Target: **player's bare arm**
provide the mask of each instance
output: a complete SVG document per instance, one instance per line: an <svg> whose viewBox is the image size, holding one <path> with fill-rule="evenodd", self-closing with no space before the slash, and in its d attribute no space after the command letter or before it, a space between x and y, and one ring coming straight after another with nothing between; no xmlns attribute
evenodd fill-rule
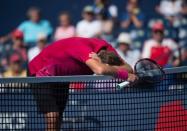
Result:
<svg viewBox="0 0 187 131"><path fill-rule="evenodd" d="M114 75L115 72L117 72L117 68L114 67L104 63L102 63L94 59L88 59L86 62L86 64L95 74L100 75Z"/></svg>
<svg viewBox="0 0 187 131"><path fill-rule="evenodd" d="M122 60L122 64L118 66L111 66L117 69L123 69L127 71L129 72L127 73L133 73L133 69L132 68L128 63L121 59ZM92 52L89 54L89 56L90 58L95 60L99 62L97 63L105 64L103 63L102 62L101 60L96 53ZM107 65L108 65L108 64L107 63Z"/></svg>
<svg viewBox="0 0 187 131"><path fill-rule="evenodd" d="M123 69L128 71L128 77L127 81L132 82L133 82L138 79L136 75L133 73L133 69L131 67L128 63L124 62L124 64L120 66L113 66L114 68L119 69Z"/></svg>
<svg viewBox="0 0 187 131"><path fill-rule="evenodd" d="M123 64L119 66L112 66L118 69L122 69L126 70L130 73L133 73L133 69L132 68L129 64L124 61L123 60Z"/></svg>
<svg viewBox="0 0 187 131"><path fill-rule="evenodd" d="M120 70L118 69L123 69L127 71L128 73L128 79L126 80L131 81L135 81L137 79L136 75L132 74L133 71L131 67L125 62L121 65L119 66L111 66L108 64L102 63L100 59L97 55L98 54L92 53L90 55L91 58L86 61L86 65L89 66L89 67L95 74L100 75L111 75L116 76L116 73Z"/></svg>
<svg viewBox="0 0 187 131"><path fill-rule="evenodd" d="M132 68L129 64L124 61L123 60L123 64L119 66L112 66L118 69L124 69L128 71L128 77L127 81L132 82L133 82L138 79L136 75L134 73Z"/></svg>

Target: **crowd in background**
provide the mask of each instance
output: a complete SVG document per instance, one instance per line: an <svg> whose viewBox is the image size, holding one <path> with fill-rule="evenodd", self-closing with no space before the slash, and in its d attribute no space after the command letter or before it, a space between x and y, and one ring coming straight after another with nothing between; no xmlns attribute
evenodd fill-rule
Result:
<svg viewBox="0 0 187 131"><path fill-rule="evenodd" d="M124 6L124 10L119 10L117 5L115 5L107 0L94 0L93 4L85 6L80 13L83 18L74 25L71 23L71 14L67 11L62 11L58 16L59 24L57 27L52 27L49 20L44 19L41 14L46 12L42 12L39 7L33 7L29 8L27 13L28 19L24 21L9 34L0 37L0 73L2 77L27 76L27 63L33 59L38 54L49 44L60 39L77 36L91 38L95 37L103 39L110 43L116 49L120 56L132 66L136 63L136 61L142 58L150 58L156 61L161 67L174 67L187 65L187 4L185 0L161 0L160 4L156 5L152 11L158 14L159 18L147 18L146 13L142 11L138 0L128 0Z"/></svg>

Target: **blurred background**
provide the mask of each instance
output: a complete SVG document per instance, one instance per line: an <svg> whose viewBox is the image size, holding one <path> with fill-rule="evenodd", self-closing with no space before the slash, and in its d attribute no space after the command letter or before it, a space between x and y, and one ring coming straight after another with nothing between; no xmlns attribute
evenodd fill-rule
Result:
<svg viewBox="0 0 187 131"><path fill-rule="evenodd" d="M158 62L161 67L174 67L187 65L187 0L52 0L19 0L15 1L5 0L1 0L0 17L0 77L12 77L27 76L27 63L30 61L48 45L57 40L77 36L90 38L94 37L103 39L107 41L114 47L115 47L120 56L133 67L136 61L142 58L150 58Z"/></svg>

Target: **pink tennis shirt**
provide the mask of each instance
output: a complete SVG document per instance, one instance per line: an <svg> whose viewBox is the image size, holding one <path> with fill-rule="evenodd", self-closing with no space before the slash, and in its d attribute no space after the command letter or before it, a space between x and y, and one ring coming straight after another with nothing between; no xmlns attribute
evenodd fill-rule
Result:
<svg viewBox="0 0 187 131"><path fill-rule="evenodd" d="M92 70L84 63L89 59L89 54L92 52L98 53L103 48L109 51L112 51L116 53L115 49L109 44L105 41L100 39L92 38L87 38L73 37L71 38L63 39L55 42L51 44L47 47L29 63L29 69L30 75L37 75L40 71L48 72L43 75L43 76L47 75L52 76L73 75L86 75L93 74Z"/></svg>

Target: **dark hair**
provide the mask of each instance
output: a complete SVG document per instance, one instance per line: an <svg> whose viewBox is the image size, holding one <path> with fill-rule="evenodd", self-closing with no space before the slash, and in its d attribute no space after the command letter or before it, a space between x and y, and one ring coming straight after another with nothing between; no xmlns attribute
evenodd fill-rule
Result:
<svg viewBox="0 0 187 131"><path fill-rule="evenodd" d="M27 15L30 19L30 13L33 11L37 11L39 15L40 16L41 16L41 12L40 8L33 6L29 8L27 12Z"/></svg>
<svg viewBox="0 0 187 131"><path fill-rule="evenodd" d="M65 15L68 17L70 24L71 22L71 14L67 11L63 11L59 13L59 17L57 18L60 18L60 16Z"/></svg>
<svg viewBox="0 0 187 131"><path fill-rule="evenodd" d="M119 66L123 64L123 63L120 57L115 53L111 51L102 50L98 53L98 57L101 59L102 62L110 65L114 65Z"/></svg>

